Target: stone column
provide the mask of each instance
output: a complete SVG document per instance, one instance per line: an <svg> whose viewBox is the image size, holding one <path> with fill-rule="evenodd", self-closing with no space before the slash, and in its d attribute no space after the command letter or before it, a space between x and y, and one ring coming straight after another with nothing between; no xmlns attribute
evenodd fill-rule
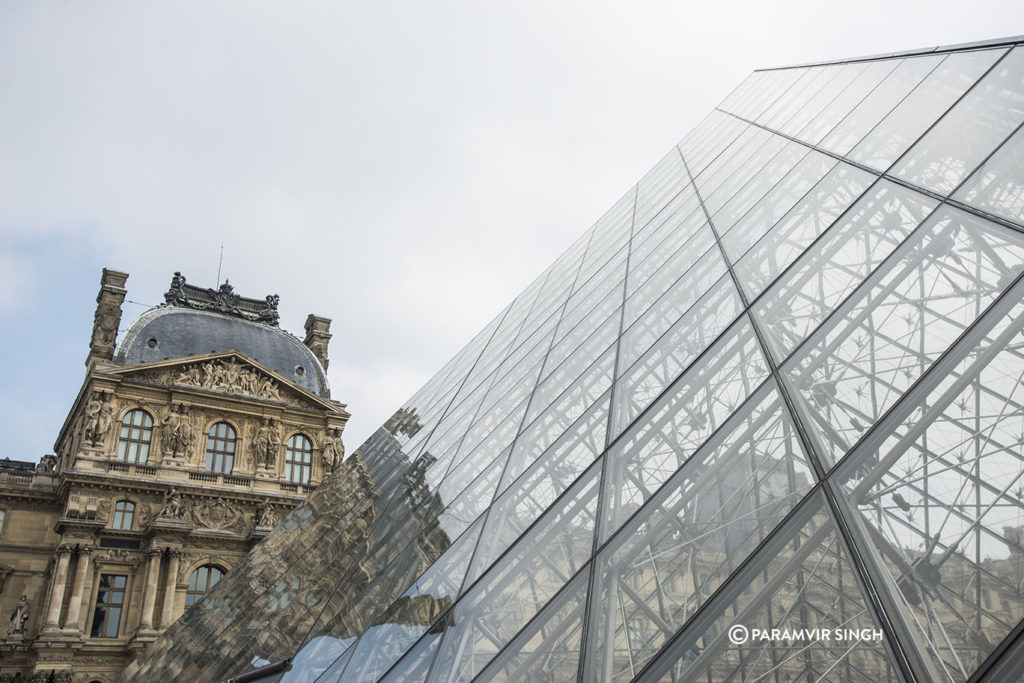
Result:
<svg viewBox="0 0 1024 683"><path fill-rule="evenodd" d="M177 549L170 549L168 552L168 563L167 578L165 587L160 625L163 629L167 627L175 620L175 613L174 609L179 561L182 556L182 552Z"/></svg>
<svg viewBox="0 0 1024 683"><path fill-rule="evenodd" d="M66 586L67 573L71 549L70 545L62 545L55 550L57 559L50 591L50 599L44 627L47 630L55 630L59 627L58 623Z"/></svg>
<svg viewBox="0 0 1024 683"><path fill-rule="evenodd" d="M92 547L79 547L78 562L66 619L64 628L77 631L79 627L79 618L84 595L85 583L89 575Z"/></svg>
<svg viewBox="0 0 1024 683"><path fill-rule="evenodd" d="M153 549L148 552L148 562L144 587L142 611L139 630L153 630L153 618L160 562L162 551L157 549Z"/></svg>

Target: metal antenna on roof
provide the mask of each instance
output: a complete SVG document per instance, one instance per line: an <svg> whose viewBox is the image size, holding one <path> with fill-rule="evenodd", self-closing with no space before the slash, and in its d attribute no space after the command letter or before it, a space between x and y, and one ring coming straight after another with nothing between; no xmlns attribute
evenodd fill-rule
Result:
<svg viewBox="0 0 1024 683"><path fill-rule="evenodd" d="M222 242L220 246L220 255L218 264L217 281L216 285L219 289L220 284L221 270L223 259L223 255L224 247Z"/></svg>

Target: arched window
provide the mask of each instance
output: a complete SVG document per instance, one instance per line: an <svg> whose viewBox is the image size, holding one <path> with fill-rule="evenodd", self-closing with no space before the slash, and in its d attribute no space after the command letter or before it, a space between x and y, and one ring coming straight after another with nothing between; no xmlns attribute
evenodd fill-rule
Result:
<svg viewBox="0 0 1024 683"><path fill-rule="evenodd" d="M286 451L285 474L287 481L299 484L307 484L310 479L313 448L311 440L303 434L295 434L289 439Z"/></svg>
<svg viewBox="0 0 1024 683"><path fill-rule="evenodd" d="M134 409L125 414L122 420L118 446L118 459L125 462L142 463L147 462L153 431L153 420L149 413L140 409Z"/></svg>
<svg viewBox="0 0 1024 683"><path fill-rule="evenodd" d="M122 500L115 503L112 521L112 529L128 530L132 528L135 505L131 502L126 500Z"/></svg>
<svg viewBox="0 0 1024 683"><path fill-rule="evenodd" d="M195 570L191 575L189 579L188 589L186 595L185 608L187 609L206 595L220 579L226 573L222 569L214 565L205 565Z"/></svg>
<svg viewBox="0 0 1024 683"><path fill-rule="evenodd" d="M236 445L236 430L226 422L220 422L213 425L209 430L206 449L206 471L229 474L232 472Z"/></svg>

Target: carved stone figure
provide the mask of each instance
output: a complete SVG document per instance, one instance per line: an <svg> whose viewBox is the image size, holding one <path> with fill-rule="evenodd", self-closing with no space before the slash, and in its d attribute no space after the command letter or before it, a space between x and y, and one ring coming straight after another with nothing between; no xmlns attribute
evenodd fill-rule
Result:
<svg viewBox="0 0 1024 683"><path fill-rule="evenodd" d="M279 325L279 318L278 307L280 300L280 296L276 294L266 296L264 308L257 313L257 321L266 323L275 326Z"/></svg>
<svg viewBox="0 0 1024 683"><path fill-rule="evenodd" d="M30 607L26 595L22 595L15 607L10 616L10 624L8 632L8 636L24 637L28 620L30 616Z"/></svg>
<svg viewBox="0 0 1024 683"><path fill-rule="evenodd" d="M40 460L36 468L36 472L41 473L51 473L55 472L55 468L57 463L57 459L55 455L51 454L45 454Z"/></svg>
<svg viewBox="0 0 1024 683"><path fill-rule="evenodd" d="M176 411L173 407L164 420L163 424L162 437L164 455L174 458L186 455L191 448L194 437L194 433L187 407L179 405Z"/></svg>
<svg viewBox="0 0 1024 683"><path fill-rule="evenodd" d="M112 301L105 301L97 307L94 317L92 344L98 346L112 346L115 340L121 312L118 304Z"/></svg>
<svg viewBox="0 0 1024 683"><path fill-rule="evenodd" d="M344 445L341 436L341 430L336 429L329 431L325 439L322 454L322 460L326 475L331 474L342 460L344 456Z"/></svg>
<svg viewBox="0 0 1024 683"><path fill-rule="evenodd" d="M175 272L172 278L169 290L164 295L165 303L169 304L178 303L183 303L188 300L184 290L186 279L180 272Z"/></svg>
<svg viewBox="0 0 1024 683"><path fill-rule="evenodd" d="M112 424L114 415L114 409L109 399L105 399L101 392L93 392L85 406L82 416L82 436L85 443L92 446L99 445Z"/></svg>
<svg viewBox="0 0 1024 683"><path fill-rule="evenodd" d="M219 360L191 365L179 371L172 381L176 383L229 393L258 396L259 397L280 400L280 393L276 381L231 359L227 361ZM161 381L170 382L170 377L164 377Z"/></svg>
<svg viewBox="0 0 1024 683"><path fill-rule="evenodd" d="M164 517L180 518L184 516L184 507L182 502L181 495L174 487L165 492L163 503L159 516Z"/></svg>
<svg viewBox="0 0 1024 683"><path fill-rule="evenodd" d="M273 505L269 502L269 498L265 498L257 506L254 517L254 527L261 528L273 527L277 525L277 516Z"/></svg>

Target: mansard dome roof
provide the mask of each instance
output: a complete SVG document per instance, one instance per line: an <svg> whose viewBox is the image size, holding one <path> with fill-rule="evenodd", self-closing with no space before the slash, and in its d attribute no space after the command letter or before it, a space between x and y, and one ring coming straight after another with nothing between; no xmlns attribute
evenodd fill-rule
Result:
<svg viewBox="0 0 1024 683"><path fill-rule="evenodd" d="M329 387L324 369L312 351L293 335L277 327L277 296L269 296L265 302L236 296L229 285L222 285L219 290L203 290L186 284L177 273L170 291L165 294L166 303L143 313L126 331L116 350L114 362L129 365L231 350L237 350L302 387L322 397L329 397Z"/></svg>

